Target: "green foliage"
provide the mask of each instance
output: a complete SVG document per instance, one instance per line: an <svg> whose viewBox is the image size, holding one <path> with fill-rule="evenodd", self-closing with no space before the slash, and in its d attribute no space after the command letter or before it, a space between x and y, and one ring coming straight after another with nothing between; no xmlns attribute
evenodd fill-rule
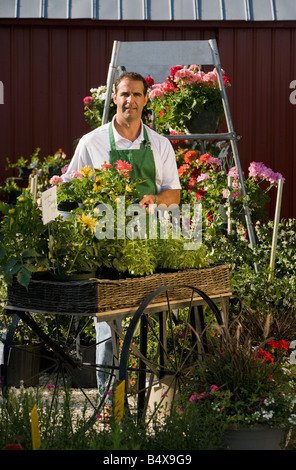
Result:
<svg viewBox="0 0 296 470"><path fill-rule="evenodd" d="M15 206L11 206L2 202L0 205L0 211L4 214L4 218L1 224L0 235L1 244L0 253L0 271L3 275L5 280L9 285L12 281L15 276L20 284L27 286L33 273L35 273L40 269L46 269L49 265L48 256L47 227L43 224L41 212L37 204L33 199L29 190L24 190L21 196L18 197Z"/></svg>

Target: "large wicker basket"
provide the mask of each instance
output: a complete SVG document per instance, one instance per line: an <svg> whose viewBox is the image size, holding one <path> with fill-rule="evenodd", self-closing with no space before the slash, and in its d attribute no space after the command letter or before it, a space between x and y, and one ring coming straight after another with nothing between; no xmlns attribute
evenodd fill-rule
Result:
<svg viewBox="0 0 296 470"><path fill-rule="evenodd" d="M205 292L208 296L221 295L231 292L231 288L229 274L229 268L227 264L204 268L183 270L174 272L154 274L137 278L129 278L118 281L114 280L98 280L98 300L99 298L98 312L114 309L121 309L139 306L145 299L150 294L160 287L168 285L178 285L170 293L170 300L179 300L188 298L188 290L183 286L193 286ZM150 302L160 302L166 298L165 292Z"/></svg>
<svg viewBox="0 0 296 470"><path fill-rule="evenodd" d="M183 286L193 286L203 291L210 296L229 294L231 290L228 265L219 265L198 269L191 269L167 273L155 274L148 276L118 280L100 279L94 279L87 281L57 282L32 280L27 289L14 281L12 285L8 287L8 305L33 311L64 313L94 313L122 309L134 308L140 306L147 296L162 286L176 284L170 295L173 300L185 299L189 292ZM159 303L162 299L159 295L156 299Z"/></svg>

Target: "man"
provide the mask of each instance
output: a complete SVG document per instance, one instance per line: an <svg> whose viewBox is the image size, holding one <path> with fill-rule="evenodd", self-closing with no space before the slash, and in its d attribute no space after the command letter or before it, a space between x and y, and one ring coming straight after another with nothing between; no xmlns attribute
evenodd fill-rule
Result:
<svg viewBox="0 0 296 470"><path fill-rule="evenodd" d="M126 160L133 166L131 177L145 180L138 188L140 195L139 203L148 210L150 204L157 205L164 204L168 207L173 204L179 204L181 187L178 175L175 154L173 149L168 139L158 134L142 123L142 111L148 100L148 86L146 80L140 75L134 72L127 72L119 76L115 84L115 90L113 100L118 110L111 123L106 124L92 131L81 138L67 172L62 178L69 182L72 171L77 171L88 164L92 168L98 168L105 163L114 163L118 160ZM111 364L113 357L109 326L103 322L99 322L95 319L97 338L97 364ZM98 373L98 389L104 391L107 382L103 373Z"/></svg>

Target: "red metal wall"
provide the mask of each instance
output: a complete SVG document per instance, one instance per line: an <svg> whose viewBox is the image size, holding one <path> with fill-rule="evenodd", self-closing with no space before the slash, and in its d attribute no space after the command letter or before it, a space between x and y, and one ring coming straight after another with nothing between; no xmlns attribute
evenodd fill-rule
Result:
<svg viewBox="0 0 296 470"><path fill-rule="evenodd" d="M73 152L73 141L89 130L84 120L82 99L89 94L89 89L105 83L114 40L128 41L163 40L217 39L222 66L230 77L232 85L228 93L234 128L242 137L239 147L240 157L243 169L247 172L248 164L253 160L262 161L274 170L283 173L285 180L281 217L296 217L296 188L293 184L295 169L296 138L294 131L296 120L296 106L290 102L290 83L296 79L296 22L193 22L119 21L63 20L10 20L0 19L0 80L4 85L4 104L0 104L0 127L1 131L0 148L1 181L8 175L4 172L6 156L13 162L20 156L29 156L37 147L41 148L41 155L53 154L60 147L71 157ZM273 217L274 203L270 209L270 217ZM276 195L273 191L273 204Z"/></svg>

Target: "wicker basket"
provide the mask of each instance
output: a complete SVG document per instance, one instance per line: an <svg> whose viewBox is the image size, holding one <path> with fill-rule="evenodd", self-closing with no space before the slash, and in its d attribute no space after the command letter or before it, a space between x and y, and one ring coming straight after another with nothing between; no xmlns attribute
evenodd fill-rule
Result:
<svg viewBox="0 0 296 470"><path fill-rule="evenodd" d="M217 295L222 295L231 292L231 288L229 274L229 266L225 264L221 265L198 269L190 269L167 273L154 274L137 278L129 278L121 280L98 280L98 297L99 301L98 308L98 312L110 310L138 307L144 301L146 297L160 287L175 284L180 285L180 287L175 287L170 293L170 300L179 300L188 298L188 290L183 286L192 286L201 290L210 296ZM153 302L160 302L166 298L166 294L164 293L156 297Z"/></svg>
<svg viewBox="0 0 296 470"><path fill-rule="evenodd" d="M208 295L222 295L231 292L228 264L199 269L191 269L167 273L154 274L137 278L130 278L119 280L97 279L81 282L57 282L32 280L28 286L28 290L15 281L8 288L8 305L34 311L65 313L93 313L138 307L144 301L146 297L160 287L175 284L179 285L169 293L172 300L185 299L188 295L188 289L184 289L185 285L195 287L203 291ZM159 295L155 301L160 302L166 297L163 293L163 297Z"/></svg>
<svg viewBox="0 0 296 470"><path fill-rule="evenodd" d="M68 313L94 313L97 311L98 301L97 280L63 282L59 281L55 282L51 281L31 280L27 289L14 280L11 286L8 286L7 295L8 305L25 309L33 312L40 311L45 312Z"/></svg>

